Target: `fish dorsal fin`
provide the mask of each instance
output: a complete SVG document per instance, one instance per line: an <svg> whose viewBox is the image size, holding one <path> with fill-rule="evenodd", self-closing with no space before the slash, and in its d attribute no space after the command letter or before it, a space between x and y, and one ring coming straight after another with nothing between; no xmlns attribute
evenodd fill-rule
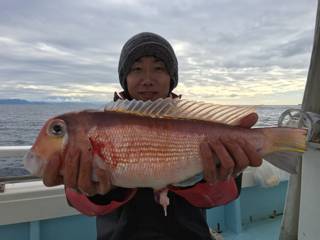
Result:
<svg viewBox="0 0 320 240"><path fill-rule="evenodd" d="M178 99L166 98L164 99L158 99L154 101L128 100L118 100L115 102L108 103L105 107L105 111L111 111L127 113L156 118L190 119L207 121L210 122L216 122L231 125L239 125L239 120L251 113L255 112L255 107L251 106L242 106L220 105L209 103Z"/></svg>

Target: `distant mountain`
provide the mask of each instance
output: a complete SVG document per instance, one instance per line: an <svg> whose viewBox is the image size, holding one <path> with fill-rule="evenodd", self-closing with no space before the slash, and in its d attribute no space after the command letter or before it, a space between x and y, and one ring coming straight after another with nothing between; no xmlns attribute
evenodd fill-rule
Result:
<svg viewBox="0 0 320 240"><path fill-rule="evenodd" d="M33 102L31 102L26 100L20 99L0 99L0 104L29 104Z"/></svg>

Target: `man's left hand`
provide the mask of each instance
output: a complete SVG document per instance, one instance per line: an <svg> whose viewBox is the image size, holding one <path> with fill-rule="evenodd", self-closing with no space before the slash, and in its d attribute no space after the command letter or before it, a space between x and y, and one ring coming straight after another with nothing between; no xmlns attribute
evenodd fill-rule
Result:
<svg viewBox="0 0 320 240"><path fill-rule="evenodd" d="M218 180L225 180L238 176L247 166L257 167L262 164L262 159L253 145L249 142L244 139L232 139L226 136L222 136L217 139L207 139L200 144L200 153L203 161L204 175L204 179L208 182L212 183ZM252 113L240 120L239 127L250 128L257 122L258 116L256 113Z"/></svg>

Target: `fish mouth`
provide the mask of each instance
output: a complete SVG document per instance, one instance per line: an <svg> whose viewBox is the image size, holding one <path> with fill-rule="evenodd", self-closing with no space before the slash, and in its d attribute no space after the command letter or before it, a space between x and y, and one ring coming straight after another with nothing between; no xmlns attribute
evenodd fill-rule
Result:
<svg viewBox="0 0 320 240"><path fill-rule="evenodd" d="M33 175L37 176L41 176L43 171L44 163L44 161L36 154L31 150L29 150L25 155L23 159L24 167Z"/></svg>

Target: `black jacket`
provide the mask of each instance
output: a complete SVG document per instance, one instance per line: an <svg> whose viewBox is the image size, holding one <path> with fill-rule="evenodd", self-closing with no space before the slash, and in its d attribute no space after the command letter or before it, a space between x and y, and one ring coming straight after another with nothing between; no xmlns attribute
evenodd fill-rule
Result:
<svg viewBox="0 0 320 240"><path fill-rule="evenodd" d="M170 203L167 216L164 216L164 212L162 206L155 202L152 189L142 188L136 194L128 203L109 214L97 217L97 239L100 240L171 240L189 240L212 240L206 220L206 214L204 209L200 209L191 205L181 197L169 191ZM95 196L91 200L98 203L103 201L105 203L106 199L101 197ZM119 191L115 194L119 195ZM112 198L115 197L108 195Z"/></svg>

